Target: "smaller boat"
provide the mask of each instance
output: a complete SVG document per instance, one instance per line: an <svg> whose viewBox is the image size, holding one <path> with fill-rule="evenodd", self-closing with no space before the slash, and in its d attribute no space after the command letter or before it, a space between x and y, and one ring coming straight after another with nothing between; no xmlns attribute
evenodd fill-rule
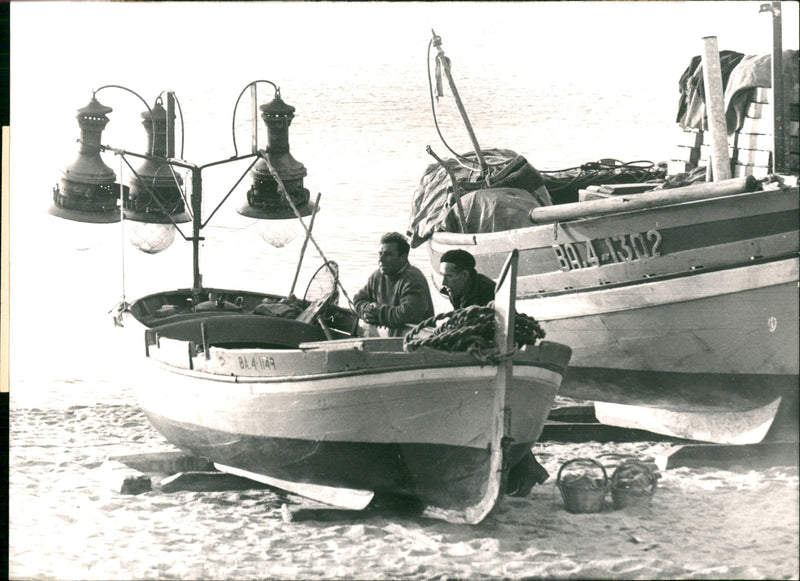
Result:
<svg viewBox="0 0 800 581"><path fill-rule="evenodd" d="M266 150L258 149L254 115L251 139L253 151L200 166L173 157L175 109L181 109L172 92L166 94L166 110L161 98L142 115L151 146L147 156L115 149L115 155L143 157L145 162L128 190L98 155L107 148L98 144L110 109L94 98L98 90L126 88L107 84L94 92L90 105L78 111L83 147L53 193L52 214L72 220L104 223L120 219L139 221L152 229L153 239L138 248L150 254L167 247L184 218L184 203L191 208L193 287L150 294L129 303L123 297L113 314L115 323L133 340L125 350L133 364L139 402L152 423L175 447L213 462L218 469L344 509L360 509L384 502L423 515L458 523L480 523L498 503L508 484L509 494L525 495L539 475L530 448L540 435L571 356L570 347L552 342L536 343L545 336L534 319L517 313L515 304L519 252L510 251L500 273L497 298L491 307L470 307L470 316L459 310L424 321L401 338L359 337L359 318L353 310L337 306L339 292L338 266L326 260L311 231L318 206L304 186L305 167L289 153L288 130L295 108L283 102L277 84L261 79L243 89L240 98L249 89L255 109L257 84L272 84L275 92L272 101L260 107L270 142ZM307 233L289 296L204 287L199 262L202 229L231 194L224 196L208 217L203 215L202 169L249 159L253 184L239 213L248 217L279 222L296 218ZM302 300L293 294L307 242L313 242L325 262L310 281ZM191 192L186 196L174 168L191 171ZM456 330L461 344L466 335L475 335L467 351L446 343ZM436 329L423 336L423 326L432 325ZM454 320L469 322L469 329Z"/></svg>
<svg viewBox="0 0 800 581"><path fill-rule="evenodd" d="M357 322L354 312L329 305L326 297L306 302L306 309L295 319L259 314L259 305L281 303L277 296L207 288L214 299L191 307L191 289L153 294L131 303L128 313L139 325L124 325L138 333L145 327L145 378L137 384L140 403L153 425L174 445L194 455L210 459L219 470L245 477L340 508L359 509L384 502L418 514L451 522L476 524L485 518L501 499L509 468L522 461L540 435L572 353L567 346L549 342L515 348L515 318L514 299L518 254L513 252L502 274L494 310L497 361L492 365L468 352L450 352L422 345L414 349L414 339L352 336Z"/></svg>

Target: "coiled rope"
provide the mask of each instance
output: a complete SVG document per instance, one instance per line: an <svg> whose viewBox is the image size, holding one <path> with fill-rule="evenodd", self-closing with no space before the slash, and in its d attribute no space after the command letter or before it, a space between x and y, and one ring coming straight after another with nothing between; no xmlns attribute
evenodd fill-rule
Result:
<svg viewBox="0 0 800 581"><path fill-rule="evenodd" d="M483 364L496 365L514 355L516 349L501 354L495 344L495 311L492 305L488 306L471 306L453 311L439 314L422 321L404 336L404 345L409 351L424 347L453 352L458 351L467 351ZM517 347L527 344L535 345L536 341L545 337L545 332L534 318L522 313L516 313L514 337ZM429 336L417 337L424 328L437 327ZM444 323L437 326L438 322L445 319Z"/></svg>

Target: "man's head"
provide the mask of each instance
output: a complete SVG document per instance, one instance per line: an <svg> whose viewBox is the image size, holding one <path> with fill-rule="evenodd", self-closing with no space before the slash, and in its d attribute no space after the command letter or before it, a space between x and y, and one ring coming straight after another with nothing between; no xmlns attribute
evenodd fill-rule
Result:
<svg viewBox="0 0 800 581"><path fill-rule="evenodd" d="M443 285L450 295L454 297L460 297L465 293L470 279L471 274L475 266L475 259L469 252L459 249L446 251L441 257L439 271L443 278Z"/></svg>
<svg viewBox="0 0 800 581"><path fill-rule="evenodd" d="M402 270L408 263L408 255L410 247L404 236L396 232L390 232L382 236L380 240L381 246L379 253L379 264L382 272L389 275L396 274Z"/></svg>

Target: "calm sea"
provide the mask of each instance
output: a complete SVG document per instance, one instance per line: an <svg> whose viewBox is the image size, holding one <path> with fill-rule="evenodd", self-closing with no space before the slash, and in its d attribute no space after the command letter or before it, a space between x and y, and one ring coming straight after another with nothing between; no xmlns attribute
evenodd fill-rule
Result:
<svg viewBox="0 0 800 581"><path fill-rule="evenodd" d="M79 131L74 116L101 86L119 84L137 93L109 87L96 93L100 102L113 108L102 143L139 152L146 146L139 115L163 89L177 92L185 128L182 158L199 166L231 156L249 150L250 104L246 93L233 119L234 104L247 83L264 78L280 86L283 99L297 109L289 135L293 156L306 166L309 191L323 195L313 234L326 258L339 262L342 281L352 296L375 267L379 235L406 229L412 191L430 159L425 146L447 156L432 122L426 62L431 29L441 36L462 98L481 146L514 149L539 169L556 170L603 158L661 161L668 159L677 136L678 79L693 55L701 54L703 36L717 35L720 48L756 54L771 50L771 20L757 11L761 2L623 3L152 3L16 2L11 9L11 482L10 565L14 578L113 579L145 578L218 579L321 577L505 577L589 575L593 569L536 568L527 547L503 545L527 529L512 518L497 534L483 530L480 544L470 542L475 532L417 521L315 525L281 523L279 507L286 499L262 492L119 497L103 493L96 467L110 454L171 449L135 406L135 370L130 371L107 312L121 299L192 284L190 245L178 237L170 249L153 257L134 250L119 225L91 226L56 219L46 213L60 169L76 160ZM205 285L289 293L303 239L275 249L261 240L256 223L235 213L251 180L246 178L206 228L200 264ZM209 214L247 167L240 163L203 171L205 212ZM441 130L453 150L469 151L470 143L449 93L439 102ZM295 293L300 294L323 258L308 245ZM561 460L586 450L563 446L549 458L551 473ZM516 501L516 510L535 516L542 498ZM129 175L115 155L103 154L116 175ZM412 252L412 262L429 272L425 249ZM797 47L797 31L787 24L784 48ZM672 573L679 576L705 571L688 562ZM786 3L785 21L797 23L797 4ZM785 569L765 567L763 576L786 576ZM790 542L790 565L796 565L796 542ZM263 103L271 96L265 84L259 91ZM403 558L391 557L400 542ZM789 482L796 494L796 470Z"/></svg>

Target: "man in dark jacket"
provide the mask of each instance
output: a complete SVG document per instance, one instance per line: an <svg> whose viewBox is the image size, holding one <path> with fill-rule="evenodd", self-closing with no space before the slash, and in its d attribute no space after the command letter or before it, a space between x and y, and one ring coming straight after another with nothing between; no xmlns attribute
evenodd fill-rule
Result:
<svg viewBox="0 0 800 581"><path fill-rule="evenodd" d="M401 234L394 232L382 235L379 256L379 268L371 274L366 284L354 297L354 306L359 316L369 324L388 327L393 335L401 334L406 325L414 325L434 315L434 308L427 280L421 270L408 262L409 244Z"/></svg>
<svg viewBox="0 0 800 581"><path fill-rule="evenodd" d="M440 259L439 271L443 278L443 285L442 294L448 297L454 309L458 309L473 305L484 306L495 299L495 283L484 275L477 272L475 268L475 258L468 252L461 249L454 249L444 253Z"/></svg>
<svg viewBox="0 0 800 581"><path fill-rule="evenodd" d="M474 305L485 306L495 299L495 282L475 270L475 258L468 252L457 248L444 253L440 259L440 272L443 277L443 286L442 293L449 297L454 310ZM537 460L530 449L509 469L505 493L514 496L526 496L534 485L540 484L547 480L549 473Z"/></svg>

